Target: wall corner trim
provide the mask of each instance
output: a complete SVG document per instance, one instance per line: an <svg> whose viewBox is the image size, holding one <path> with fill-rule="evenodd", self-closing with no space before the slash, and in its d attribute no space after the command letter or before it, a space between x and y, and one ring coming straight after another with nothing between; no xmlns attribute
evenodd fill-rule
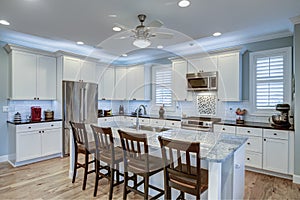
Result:
<svg viewBox="0 0 300 200"><path fill-rule="evenodd" d="M297 16L290 18L290 20L294 25L299 24L300 24L300 15L298 16Z"/></svg>
<svg viewBox="0 0 300 200"><path fill-rule="evenodd" d="M295 175L294 173L293 178L293 183L300 184L300 175Z"/></svg>
<svg viewBox="0 0 300 200"><path fill-rule="evenodd" d="M8 160L8 155L2 155L4 156L0 156L0 163L3 162L7 162Z"/></svg>

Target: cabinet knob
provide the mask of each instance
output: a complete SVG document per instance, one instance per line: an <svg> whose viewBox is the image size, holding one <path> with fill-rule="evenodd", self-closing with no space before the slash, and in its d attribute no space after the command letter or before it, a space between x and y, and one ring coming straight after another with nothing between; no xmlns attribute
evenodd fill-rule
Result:
<svg viewBox="0 0 300 200"><path fill-rule="evenodd" d="M250 160L250 158L247 158L247 160Z"/></svg>
<svg viewBox="0 0 300 200"><path fill-rule="evenodd" d="M174 125L174 123L171 124Z"/></svg>
<svg viewBox="0 0 300 200"><path fill-rule="evenodd" d="M31 127L28 127L28 129L31 129Z"/></svg>
<svg viewBox="0 0 300 200"><path fill-rule="evenodd" d="M36 100L36 97L34 97L34 100Z"/></svg>
<svg viewBox="0 0 300 200"><path fill-rule="evenodd" d="M52 127L55 125L51 124L51 128Z"/></svg>
<svg viewBox="0 0 300 200"><path fill-rule="evenodd" d="M250 133L249 129L247 132Z"/></svg>
<svg viewBox="0 0 300 200"><path fill-rule="evenodd" d="M224 131L225 131L225 128L221 129Z"/></svg>
<svg viewBox="0 0 300 200"><path fill-rule="evenodd" d="M41 133L41 131L38 132Z"/></svg>
<svg viewBox="0 0 300 200"><path fill-rule="evenodd" d="M44 131L41 132L44 133Z"/></svg>
<svg viewBox="0 0 300 200"><path fill-rule="evenodd" d="M246 143L249 145L250 145L250 142Z"/></svg>
<svg viewBox="0 0 300 200"><path fill-rule="evenodd" d="M274 133L275 136L277 136L277 133Z"/></svg>
<svg viewBox="0 0 300 200"><path fill-rule="evenodd" d="M39 100L39 97L36 99Z"/></svg>
<svg viewBox="0 0 300 200"><path fill-rule="evenodd" d="M263 140L266 141L266 139Z"/></svg>
<svg viewBox="0 0 300 200"><path fill-rule="evenodd" d="M107 100L104 98L102 98L102 100Z"/></svg>
<svg viewBox="0 0 300 200"><path fill-rule="evenodd" d="M136 98L131 99L134 100L136 100Z"/></svg>

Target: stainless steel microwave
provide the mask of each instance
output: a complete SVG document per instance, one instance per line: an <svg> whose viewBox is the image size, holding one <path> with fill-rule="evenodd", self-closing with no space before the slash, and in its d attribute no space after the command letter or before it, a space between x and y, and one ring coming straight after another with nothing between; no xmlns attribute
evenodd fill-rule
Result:
<svg viewBox="0 0 300 200"><path fill-rule="evenodd" d="M217 81L218 77L218 73L215 71L213 72L206 72L192 73L186 74L187 84L187 89L191 91L210 91L217 90L217 86L218 82Z"/></svg>

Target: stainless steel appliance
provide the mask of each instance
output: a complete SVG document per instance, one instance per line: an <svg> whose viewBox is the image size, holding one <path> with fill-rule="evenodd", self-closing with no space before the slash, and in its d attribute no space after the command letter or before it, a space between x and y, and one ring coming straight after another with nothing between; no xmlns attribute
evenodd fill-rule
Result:
<svg viewBox="0 0 300 200"><path fill-rule="evenodd" d="M181 120L181 128L185 129L196 130L210 132L208 131L213 131L213 124L216 122L218 122L222 120L219 118L200 117L189 117Z"/></svg>
<svg viewBox="0 0 300 200"><path fill-rule="evenodd" d="M187 89L193 91L208 91L217 90L217 86L218 82L217 80L218 78L218 74L215 70L215 72L206 72L192 73L186 74L187 84Z"/></svg>
<svg viewBox="0 0 300 200"><path fill-rule="evenodd" d="M292 125L289 122L289 117L288 115L290 108L289 104L277 104L276 106L276 110L281 112L281 114L277 114L272 116L272 121L273 121L272 125L276 127L289 127Z"/></svg>
<svg viewBox="0 0 300 200"><path fill-rule="evenodd" d="M86 123L97 123L98 115L98 85L93 83L80 82L68 81L63 81L62 87L63 95L63 104L62 102L63 108L63 155L68 155L70 152L69 146L70 131L71 129L69 121L81 122Z"/></svg>

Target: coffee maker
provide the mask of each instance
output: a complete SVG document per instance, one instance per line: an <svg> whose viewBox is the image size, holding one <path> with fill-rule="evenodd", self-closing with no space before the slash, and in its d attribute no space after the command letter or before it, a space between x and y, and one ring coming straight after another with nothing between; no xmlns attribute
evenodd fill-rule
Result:
<svg viewBox="0 0 300 200"><path fill-rule="evenodd" d="M31 109L31 121L41 121L41 107L37 106L32 106Z"/></svg>
<svg viewBox="0 0 300 200"><path fill-rule="evenodd" d="M272 116L272 124L274 127L278 127L287 128L291 126L291 124L289 122L289 117L288 115L290 108L289 104L277 104L276 106L276 110L281 112L281 114L277 114Z"/></svg>

